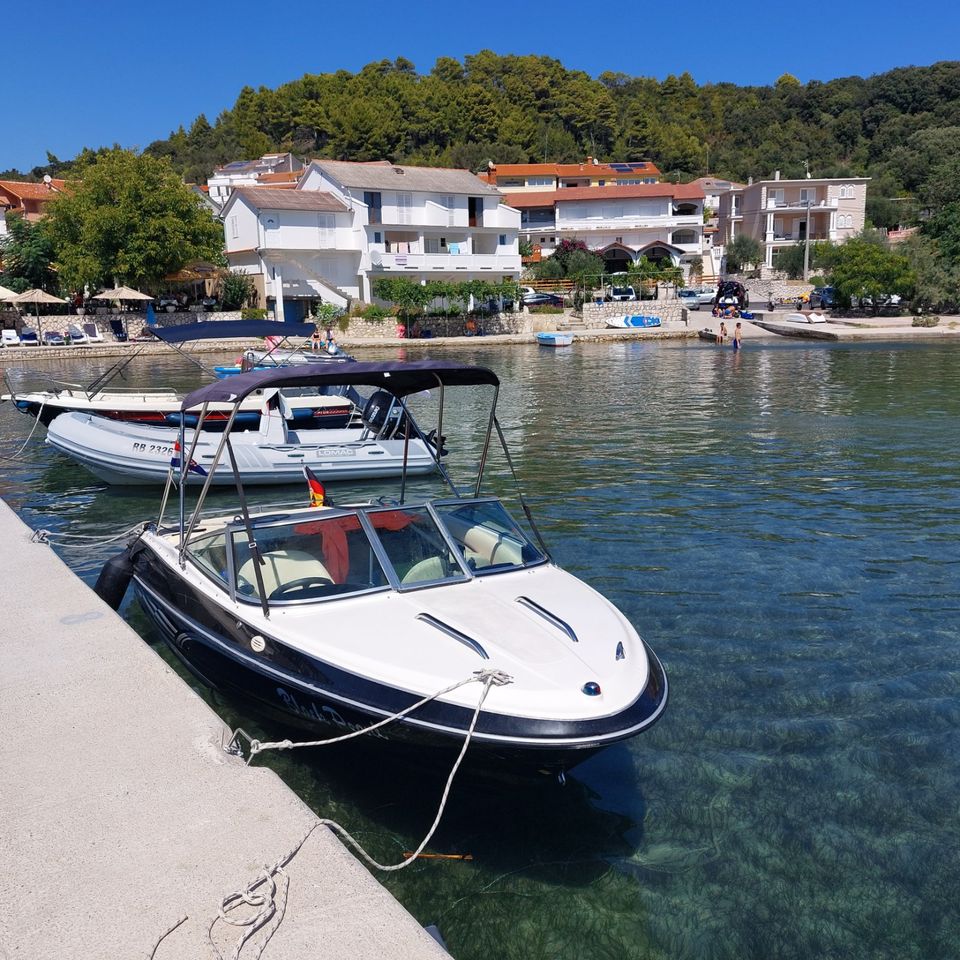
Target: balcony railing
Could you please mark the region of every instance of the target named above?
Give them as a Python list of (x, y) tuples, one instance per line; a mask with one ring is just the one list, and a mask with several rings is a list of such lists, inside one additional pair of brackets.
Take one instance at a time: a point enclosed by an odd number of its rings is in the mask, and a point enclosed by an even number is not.
[[(784, 210), (788, 209), (801, 210), (807, 210), (807, 201), (799, 199), (789, 199), (779, 200), (768, 197), (766, 210)], [(814, 200), (810, 202), (810, 207), (811, 211), (836, 208), (838, 205), (836, 198), (830, 198), (826, 199)]]
[(520, 266), (520, 254), (437, 254), (411, 253), (407, 254), (389, 253), (374, 250), (370, 253), (372, 268), (387, 271), (439, 271), (450, 272), (473, 271), (497, 271), (516, 272)]

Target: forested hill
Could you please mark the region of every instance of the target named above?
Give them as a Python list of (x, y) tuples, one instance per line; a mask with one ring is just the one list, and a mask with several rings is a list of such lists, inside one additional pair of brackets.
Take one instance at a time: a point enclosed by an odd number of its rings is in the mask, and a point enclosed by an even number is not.
[(202, 182), (218, 163), (288, 149), (301, 156), (359, 160), (388, 158), (395, 161), (480, 168), (485, 162), (574, 161), (589, 155), (603, 159), (652, 159), (669, 178), (688, 179), (709, 173), (741, 180), (781, 170), (784, 177), (803, 176), (805, 160), (813, 176), (867, 174), (873, 177), (874, 219), (879, 224), (898, 212), (894, 203), (885, 216), (875, 201), (916, 191), (960, 143), (960, 62), (901, 68), (868, 78), (853, 77), (803, 84), (788, 74), (767, 87), (742, 87), (728, 83), (697, 85), (688, 73), (662, 80), (608, 72), (595, 79), (545, 56), (501, 56), (485, 50), (460, 61), (443, 56), (423, 75), (405, 58), (370, 63), (357, 73), (309, 74), (274, 90), (243, 88), (233, 108), (222, 113), (211, 126), (204, 116), (145, 149), (153, 155), (168, 157), (187, 180)]

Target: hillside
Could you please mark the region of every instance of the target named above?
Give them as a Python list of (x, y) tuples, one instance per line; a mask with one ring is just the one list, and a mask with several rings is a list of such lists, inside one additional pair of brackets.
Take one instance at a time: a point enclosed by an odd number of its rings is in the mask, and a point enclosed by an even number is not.
[[(688, 73), (659, 80), (608, 72), (595, 79), (544, 56), (501, 56), (485, 50), (459, 61), (443, 56), (423, 75), (406, 59), (371, 63), (359, 71), (308, 75), (274, 89), (243, 88), (234, 106), (210, 123), (204, 116), (145, 148), (148, 153), (169, 159), (188, 181), (203, 181), (217, 163), (288, 149), (299, 155), (356, 160), (377, 159), (479, 168), (489, 159), (504, 162), (555, 160), (650, 158), (672, 179), (686, 180), (709, 173), (740, 180), (781, 170), (784, 177), (804, 175), (806, 160), (813, 175), (869, 174), (873, 179), (869, 214), (876, 225), (892, 225), (903, 217), (904, 204), (886, 199), (917, 193), (960, 140), (960, 62), (943, 62), (927, 67), (905, 67), (867, 78), (853, 77), (803, 84), (787, 74), (767, 87), (741, 87), (729, 83), (697, 85)], [(60, 173), (71, 164), (55, 162), (32, 173)]]

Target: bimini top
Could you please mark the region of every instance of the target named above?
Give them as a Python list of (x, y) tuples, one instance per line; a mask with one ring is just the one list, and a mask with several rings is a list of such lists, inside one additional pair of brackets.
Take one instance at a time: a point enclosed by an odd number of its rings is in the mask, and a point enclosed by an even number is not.
[(195, 409), (208, 402), (238, 402), (255, 391), (269, 388), (335, 385), (362, 385), (378, 387), (400, 397), (440, 386), (499, 385), (499, 378), (490, 369), (445, 361), (409, 361), (358, 362), (343, 364), (303, 364), (240, 374), (205, 386), (187, 395), (181, 403), (181, 410)]
[(294, 337), (309, 338), (316, 329), (316, 325), (260, 320), (249, 320), (227, 321), (216, 320), (168, 327), (150, 326), (144, 328), (161, 340), (168, 343), (179, 343), (192, 340), (243, 338), (272, 336), (289, 338)]

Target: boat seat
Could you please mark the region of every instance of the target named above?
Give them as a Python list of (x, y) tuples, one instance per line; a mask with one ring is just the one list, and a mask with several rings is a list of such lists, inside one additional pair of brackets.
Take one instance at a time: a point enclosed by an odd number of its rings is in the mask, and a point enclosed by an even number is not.
[(519, 543), (485, 526), (478, 524), (467, 529), (464, 533), (462, 539), (465, 557), (474, 566), (480, 568), (496, 564), (509, 563), (520, 565), (522, 561), (522, 548)]
[[(313, 554), (300, 550), (280, 549), (264, 553), (262, 557), (265, 562), (260, 568), (265, 590), (268, 597), (281, 586), (295, 581), (310, 578), (324, 578), (332, 582), (331, 576), (321, 561)], [(241, 567), (238, 574), (238, 587), (243, 593), (243, 588), (251, 589), (254, 595), (257, 591), (257, 580), (254, 568), (255, 558), (251, 557)]]
[(416, 563), (402, 575), (401, 583), (406, 584), (445, 579), (447, 575), (442, 559), (437, 556), (426, 558)]

